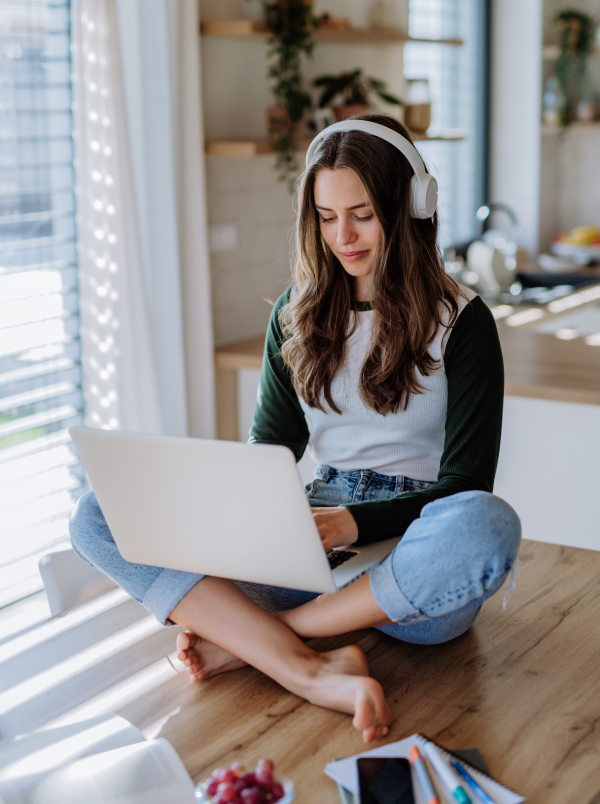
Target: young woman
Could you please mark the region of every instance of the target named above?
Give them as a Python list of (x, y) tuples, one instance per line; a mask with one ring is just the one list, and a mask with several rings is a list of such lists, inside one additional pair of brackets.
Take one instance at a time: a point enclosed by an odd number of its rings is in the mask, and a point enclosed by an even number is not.
[[(72, 544), (83, 559), (105, 571), (164, 624), (178, 623), (189, 630), (178, 637), (179, 656), (195, 681), (250, 664), (314, 704), (350, 713), (366, 742), (385, 736), (392, 717), (379, 684), (369, 676), (366, 658), (357, 646), (319, 654), (301, 641), (373, 626), (400, 640), (423, 644), (445, 642), (468, 630), (484, 602), (501, 587), (515, 560), (520, 542), (520, 521), (509, 506), (491, 494), (500, 442), (503, 394), (503, 363), (494, 320), (481, 299), (446, 276), (437, 243), (437, 214), (422, 189), (431, 180), (426, 173), (420, 186), (403, 150), (381, 137), (390, 129), (410, 143), (408, 131), (394, 118), (373, 114), (351, 119), (378, 124), (369, 130), (329, 131), (316, 143), (298, 189), (297, 255), (291, 289), (280, 296), (272, 312), (250, 442), (288, 445), (299, 460), (307, 447), (320, 465), (307, 491), (324, 549), (404, 535), (390, 557), (338, 594), (322, 596), (128, 563), (120, 557), (92, 491), (81, 498), (72, 518)], [(258, 490), (269, 505), (269, 477), (264, 477)], [(421, 160), (409, 150), (413, 164), (422, 172)]]

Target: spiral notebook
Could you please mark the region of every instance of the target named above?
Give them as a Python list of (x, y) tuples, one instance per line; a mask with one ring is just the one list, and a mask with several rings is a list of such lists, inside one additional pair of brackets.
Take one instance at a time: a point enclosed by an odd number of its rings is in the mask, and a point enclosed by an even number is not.
[[(336, 760), (327, 764), (324, 772), (350, 795), (345, 797), (340, 790), (340, 795), (350, 804), (354, 795), (358, 801), (358, 775), (356, 761), (359, 757), (401, 757), (408, 758), (410, 748), (416, 744), (424, 755), (422, 747), (426, 739), (422, 734), (416, 734), (402, 740), (382, 746), (346, 759)], [(496, 804), (519, 804), (527, 799), (503, 785), (462, 758), (457, 755), (458, 759)], [(456, 804), (455, 799), (434, 772), (426, 757), (424, 757), (433, 783), (442, 804)], [(413, 772), (413, 783), (416, 804), (427, 804), (416, 779)], [(449, 752), (438, 745), (441, 754), (448, 762), (452, 755)], [(471, 796), (473, 801), (479, 801), (474, 792)]]

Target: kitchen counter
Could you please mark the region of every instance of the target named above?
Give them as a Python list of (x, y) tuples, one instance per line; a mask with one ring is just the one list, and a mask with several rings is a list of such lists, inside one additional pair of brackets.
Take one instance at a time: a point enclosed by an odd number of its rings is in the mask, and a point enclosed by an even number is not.
[[(586, 342), (590, 335), (600, 332), (600, 284), (573, 294), (565, 299), (538, 306), (508, 306), (490, 302), (489, 305), (495, 315), (504, 356), (506, 379), (506, 395), (600, 405), (600, 336), (596, 346)], [(237, 369), (261, 369), (264, 344), (264, 335), (221, 347), (216, 349), (218, 428), (219, 438), (237, 439)], [(579, 319), (586, 322), (581, 333), (577, 329)], [(529, 316), (531, 320), (519, 323), (518, 315), (525, 319)], [(599, 324), (594, 331), (596, 317)]]

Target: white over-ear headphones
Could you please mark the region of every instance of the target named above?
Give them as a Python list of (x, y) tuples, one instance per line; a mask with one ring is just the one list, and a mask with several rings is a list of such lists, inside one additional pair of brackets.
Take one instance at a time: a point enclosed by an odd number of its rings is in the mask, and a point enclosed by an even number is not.
[(426, 219), (432, 217), (436, 211), (438, 192), (436, 179), (426, 172), (423, 162), (417, 150), (408, 140), (397, 132), (383, 125), (369, 121), (361, 120), (349, 120), (336, 123), (326, 128), (315, 137), (308, 148), (306, 156), (306, 168), (312, 164), (312, 158), (318, 143), (331, 133), (356, 130), (376, 136), (386, 141), (395, 147), (407, 158), (415, 173), (411, 180), (412, 210), (412, 216), (421, 219)]

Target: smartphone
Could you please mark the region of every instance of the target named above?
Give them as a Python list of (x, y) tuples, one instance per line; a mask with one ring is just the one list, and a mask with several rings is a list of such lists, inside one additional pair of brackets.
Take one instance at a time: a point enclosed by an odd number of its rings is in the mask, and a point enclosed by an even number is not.
[(370, 758), (364, 757), (357, 760), (359, 780), (360, 804), (415, 804), (409, 760), (402, 758)]

